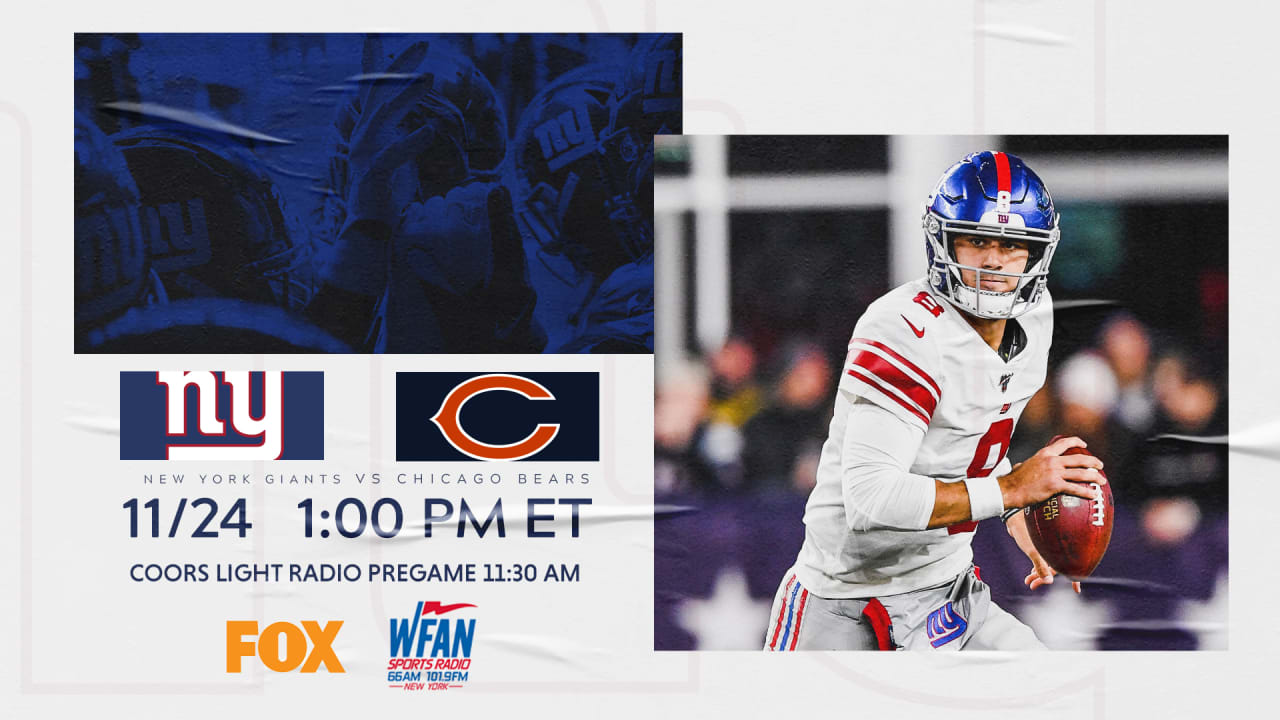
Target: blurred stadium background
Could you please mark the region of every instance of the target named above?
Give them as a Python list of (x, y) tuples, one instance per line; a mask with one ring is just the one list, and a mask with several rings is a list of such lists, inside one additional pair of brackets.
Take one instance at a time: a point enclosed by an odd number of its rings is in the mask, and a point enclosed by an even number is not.
[(1064, 581), (1033, 593), (1021, 582), (1030, 565), (995, 519), (981, 523), (974, 541), (975, 558), (998, 603), (1029, 624), (1052, 649), (1225, 649), (1227, 609), (1227, 419), (1228, 148), (1224, 136), (907, 136), (688, 136), (657, 138), (655, 196), (657, 334), (655, 420), (655, 647), (659, 649), (759, 649), (773, 592), (803, 542), (803, 511), (830, 416), (835, 384), (852, 327), (869, 302), (926, 270), (920, 219), (926, 197), (943, 171), (970, 151), (998, 148), (1021, 156), (1046, 181), (1062, 217), (1063, 238), (1049, 275), (1056, 323), (1049, 382), (1022, 415), (1008, 457), (1018, 463), (1059, 433), (1078, 434), (1106, 461), (1118, 508), (1110, 551), (1078, 597)]

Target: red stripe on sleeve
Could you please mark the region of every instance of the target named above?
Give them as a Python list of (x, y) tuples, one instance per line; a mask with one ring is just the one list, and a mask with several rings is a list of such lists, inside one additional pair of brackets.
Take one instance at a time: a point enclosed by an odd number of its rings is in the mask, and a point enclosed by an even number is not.
[(867, 385), (879, 391), (886, 396), (917, 417), (927, 426), (930, 424), (930, 418), (922, 414), (920, 410), (912, 406), (902, 399), (881, 387), (872, 380), (859, 368), (849, 368), (847, 374), (861, 381)]
[(997, 191), (1011, 192), (1011, 176), (1009, 163), (1007, 155), (1001, 151), (993, 153), (995, 161), (997, 173)]
[(878, 348), (916, 373), (924, 379), (936, 393), (939, 398), (941, 397), (941, 389), (928, 373), (924, 371), (891, 348), (879, 342), (873, 340), (862, 338), (853, 338), (851, 342), (858, 342)]
[(868, 371), (880, 379), (896, 388), (918, 405), (930, 418), (936, 407), (937, 400), (929, 390), (899, 368), (878, 355), (869, 351), (862, 351), (853, 356), (851, 363)]

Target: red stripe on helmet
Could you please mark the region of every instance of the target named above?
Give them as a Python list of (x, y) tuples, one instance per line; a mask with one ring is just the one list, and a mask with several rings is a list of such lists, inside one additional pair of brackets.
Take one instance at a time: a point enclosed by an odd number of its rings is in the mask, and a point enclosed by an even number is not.
[(1011, 192), (1011, 175), (1009, 163), (1007, 155), (1002, 152), (994, 152), (993, 154), (996, 166), (997, 176), (997, 191)]

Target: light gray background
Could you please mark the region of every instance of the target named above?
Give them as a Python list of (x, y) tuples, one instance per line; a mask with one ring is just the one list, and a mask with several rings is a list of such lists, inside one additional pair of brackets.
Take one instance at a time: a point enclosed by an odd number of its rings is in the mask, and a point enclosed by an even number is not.
[[(16, 717), (224, 717), (230, 714), (369, 715), (376, 712), (516, 712), (542, 717), (808, 714), (975, 717), (1201, 717), (1265, 707), (1277, 666), (1273, 609), (1277, 578), (1270, 533), (1280, 431), (1274, 417), (1277, 281), (1271, 267), (1280, 119), (1269, 79), (1280, 58), (1267, 5), (1231, 0), (1179, 9), (1159, 1), (971, 0), (744, 3), (478, 1), (465, 3), (313, 1), (303, 10), (226, 0), (215, 4), (158, 2), (29, 6), (11, 14), (0, 56), (0, 305), (4, 383), (0, 451), (6, 468), (0, 515), (0, 714)], [(312, 593), (288, 585), (265, 592), (164, 598), (151, 587), (118, 594), (99, 577), (100, 567), (121, 562), (120, 501), (143, 491), (134, 470), (101, 461), (115, 414), (115, 370), (185, 366), (175, 359), (71, 356), (72, 32), (73, 31), (479, 31), (684, 31), (687, 133), (774, 133), (1229, 133), (1231, 137), (1231, 295), (1232, 559), (1229, 652), (947, 656), (720, 653), (654, 654), (646, 649), (651, 617), (651, 525), (643, 519), (613, 523), (582, 562), (616, 569), (581, 585), (570, 602), (530, 611), (521, 592), (483, 597), (508, 643), (465, 690), (432, 695), (396, 695), (378, 681), (378, 659), (353, 648), (346, 675), (249, 677), (233, 688), (221, 672), (221, 646), (194, 626), (259, 607), (298, 617), (346, 610), (349, 620), (397, 610), (419, 593), (402, 590), (377, 608), (366, 587)], [(613, 379), (617, 486), (594, 488), (622, 517), (643, 504), (651, 434), (652, 360), (518, 360), (454, 358), (439, 369), (597, 369)], [(359, 468), (369, 463), (377, 430), (390, 437), (391, 406), (370, 413), (360, 384), (413, 364), (409, 359), (337, 358), (284, 362), (286, 369), (325, 367), (333, 417), (351, 407), (347, 421), (330, 424), (330, 443)], [(98, 524), (114, 534), (90, 544), (48, 522)], [(209, 359), (207, 367), (265, 367), (267, 358)], [(269, 511), (288, 512), (301, 497), (292, 493)], [(79, 644), (57, 647), (73, 626), (80, 627)], [(180, 650), (159, 658), (177, 633)], [(217, 540), (221, 551), (253, 551)], [(517, 555), (516, 545), (483, 549)], [(1203, 242), (1228, 242), (1226, 229)]]

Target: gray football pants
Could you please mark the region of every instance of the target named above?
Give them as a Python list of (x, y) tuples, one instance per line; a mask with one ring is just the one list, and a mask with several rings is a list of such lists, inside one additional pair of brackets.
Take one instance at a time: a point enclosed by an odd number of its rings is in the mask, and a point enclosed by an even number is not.
[(830, 599), (818, 597), (801, 586), (793, 571), (786, 573), (774, 601), (764, 642), (766, 651), (914, 649), (931, 650), (1045, 650), (1031, 629), (992, 602), (989, 587), (982, 582), (972, 567), (946, 584), (911, 592), (868, 599)]

